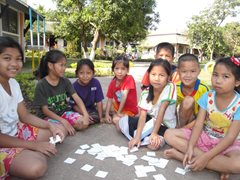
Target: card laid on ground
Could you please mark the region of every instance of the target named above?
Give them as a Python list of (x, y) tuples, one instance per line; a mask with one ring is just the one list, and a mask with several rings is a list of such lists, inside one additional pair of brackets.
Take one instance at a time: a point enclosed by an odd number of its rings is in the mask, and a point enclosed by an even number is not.
[(156, 156), (156, 153), (152, 151), (148, 151), (147, 154), (147, 156)]
[(135, 171), (135, 173), (138, 178), (143, 177), (147, 177), (147, 174), (145, 172), (141, 171)]
[(69, 157), (63, 162), (68, 164), (72, 164), (77, 160)]
[(90, 146), (86, 144), (82, 145), (80, 145), (80, 148), (85, 150), (86, 149), (90, 148)]
[(88, 164), (86, 164), (82, 167), (81, 168), (81, 169), (88, 172), (95, 167)]
[(84, 154), (85, 150), (81, 149), (77, 149), (75, 152), (75, 154)]
[(175, 172), (179, 174), (183, 175), (187, 174), (185, 173), (189, 171), (190, 170), (187, 170), (177, 167), (175, 171)]
[(102, 171), (98, 171), (95, 175), (96, 177), (105, 178), (107, 176), (108, 172)]
[(153, 178), (156, 180), (166, 180), (166, 178), (161, 174), (156, 174), (158, 175), (153, 175)]
[(138, 148), (135, 146), (128, 151), (131, 153), (138, 151)]

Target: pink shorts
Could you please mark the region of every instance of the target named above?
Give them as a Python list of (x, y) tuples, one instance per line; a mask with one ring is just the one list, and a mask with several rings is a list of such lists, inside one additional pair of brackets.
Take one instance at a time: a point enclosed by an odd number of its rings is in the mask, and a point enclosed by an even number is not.
[[(74, 125), (78, 119), (82, 117), (82, 115), (81, 115), (77, 112), (70, 111), (66, 111), (66, 113), (65, 111), (61, 117), (68, 121), (73, 127)], [(45, 118), (47, 121), (56, 123), (60, 123), (59, 121), (48, 118)]]
[[(24, 148), (0, 148), (0, 179), (5, 179), (8, 177), (8, 173), (10, 169), (11, 164), (13, 160), (23, 149)], [(38, 128), (30, 126), (31, 125), (20, 123), (19, 121), (18, 126), (18, 131), (16, 135), (19, 139), (21, 139), (29, 141), (35, 141), (37, 137), (38, 132)]]
[[(216, 146), (221, 140), (222, 139), (218, 139), (212, 138), (207, 134), (203, 131), (202, 132), (197, 142), (196, 147), (197, 147), (203, 151), (206, 152), (210, 150)], [(239, 140), (235, 140), (233, 144), (226, 149), (221, 153), (223, 155), (228, 153), (232, 151), (240, 151), (240, 142)], [(192, 130), (186, 128), (182, 128), (184, 135), (187, 140), (189, 140), (191, 136)]]

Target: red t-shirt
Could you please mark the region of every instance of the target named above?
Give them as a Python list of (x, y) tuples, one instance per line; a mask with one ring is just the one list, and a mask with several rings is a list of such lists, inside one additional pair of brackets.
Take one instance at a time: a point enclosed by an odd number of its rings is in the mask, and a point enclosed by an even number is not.
[(136, 85), (134, 78), (130, 75), (126, 75), (124, 79), (122, 81), (117, 87), (116, 84), (116, 80), (115, 78), (110, 82), (107, 93), (107, 97), (110, 98), (114, 99), (113, 104), (115, 111), (118, 111), (122, 97), (122, 91), (125, 90), (129, 90), (128, 96), (127, 97), (126, 102), (122, 110), (122, 113), (130, 116), (134, 116), (137, 114), (138, 114), (137, 102), (137, 98)]

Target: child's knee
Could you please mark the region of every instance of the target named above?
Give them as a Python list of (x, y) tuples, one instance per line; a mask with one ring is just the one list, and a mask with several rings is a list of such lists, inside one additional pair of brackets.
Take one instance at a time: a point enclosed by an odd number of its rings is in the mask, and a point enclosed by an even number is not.
[(84, 122), (81, 120), (77, 120), (74, 124), (73, 126), (75, 130), (80, 131), (86, 129), (89, 125), (89, 121), (88, 123)]
[(38, 160), (40, 161), (37, 161), (29, 167), (28, 171), (29, 173), (29, 178), (34, 179), (42, 177), (46, 173), (48, 165), (47, 167), (47, 161), (42, 160)]
[(185, 110), (189, 110), (193, 109), (195, 101), (193, 97), (187, 96), (186, 96), (182, 102), (182, 108)]
[(177, 129), (167, 129), (164, 134), (164, 138), (168, 144), (170, 142), (174, 139), (175, 139), (174, 136), (175, 138), (175, 133), (173, 132)]

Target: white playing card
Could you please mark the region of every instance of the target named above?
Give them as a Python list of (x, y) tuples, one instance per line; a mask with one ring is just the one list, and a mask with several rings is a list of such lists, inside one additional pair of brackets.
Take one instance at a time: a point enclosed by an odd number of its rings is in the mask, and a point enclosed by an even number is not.
[(153, 175), (153, 178), (156, 180), (166, 180), (166, 178), (161, 174), (156, 174), (158, 175)]
[(187, 171), (181, 168), (177, 167), (175, 171), (177, 173), (183, 175), (185, 175)]
[(95, 167), (88, 164), (86, 164), (82, 167), (81, 168), (81, 169), (88, 172)]
[(156, 153), (151, 151), (148, 151), (147, 154), (147, 156), (156, 156)]
[(84, 154), (85, 150), (81, 149), (77, 149), (75, 152), (75, 154)]
[(105, 178), (107, 176), (108, 172), (102, 171), (98, 171), (95, 175), (96, 177)]
[(86, 149), (90, 148), (90, 146), (86, 144), (82, 145), (80, 145), (80, 148), (85, 150)]
[(68, 164), (72, 164), (77, 160), (69, 157), (63, 162)]

